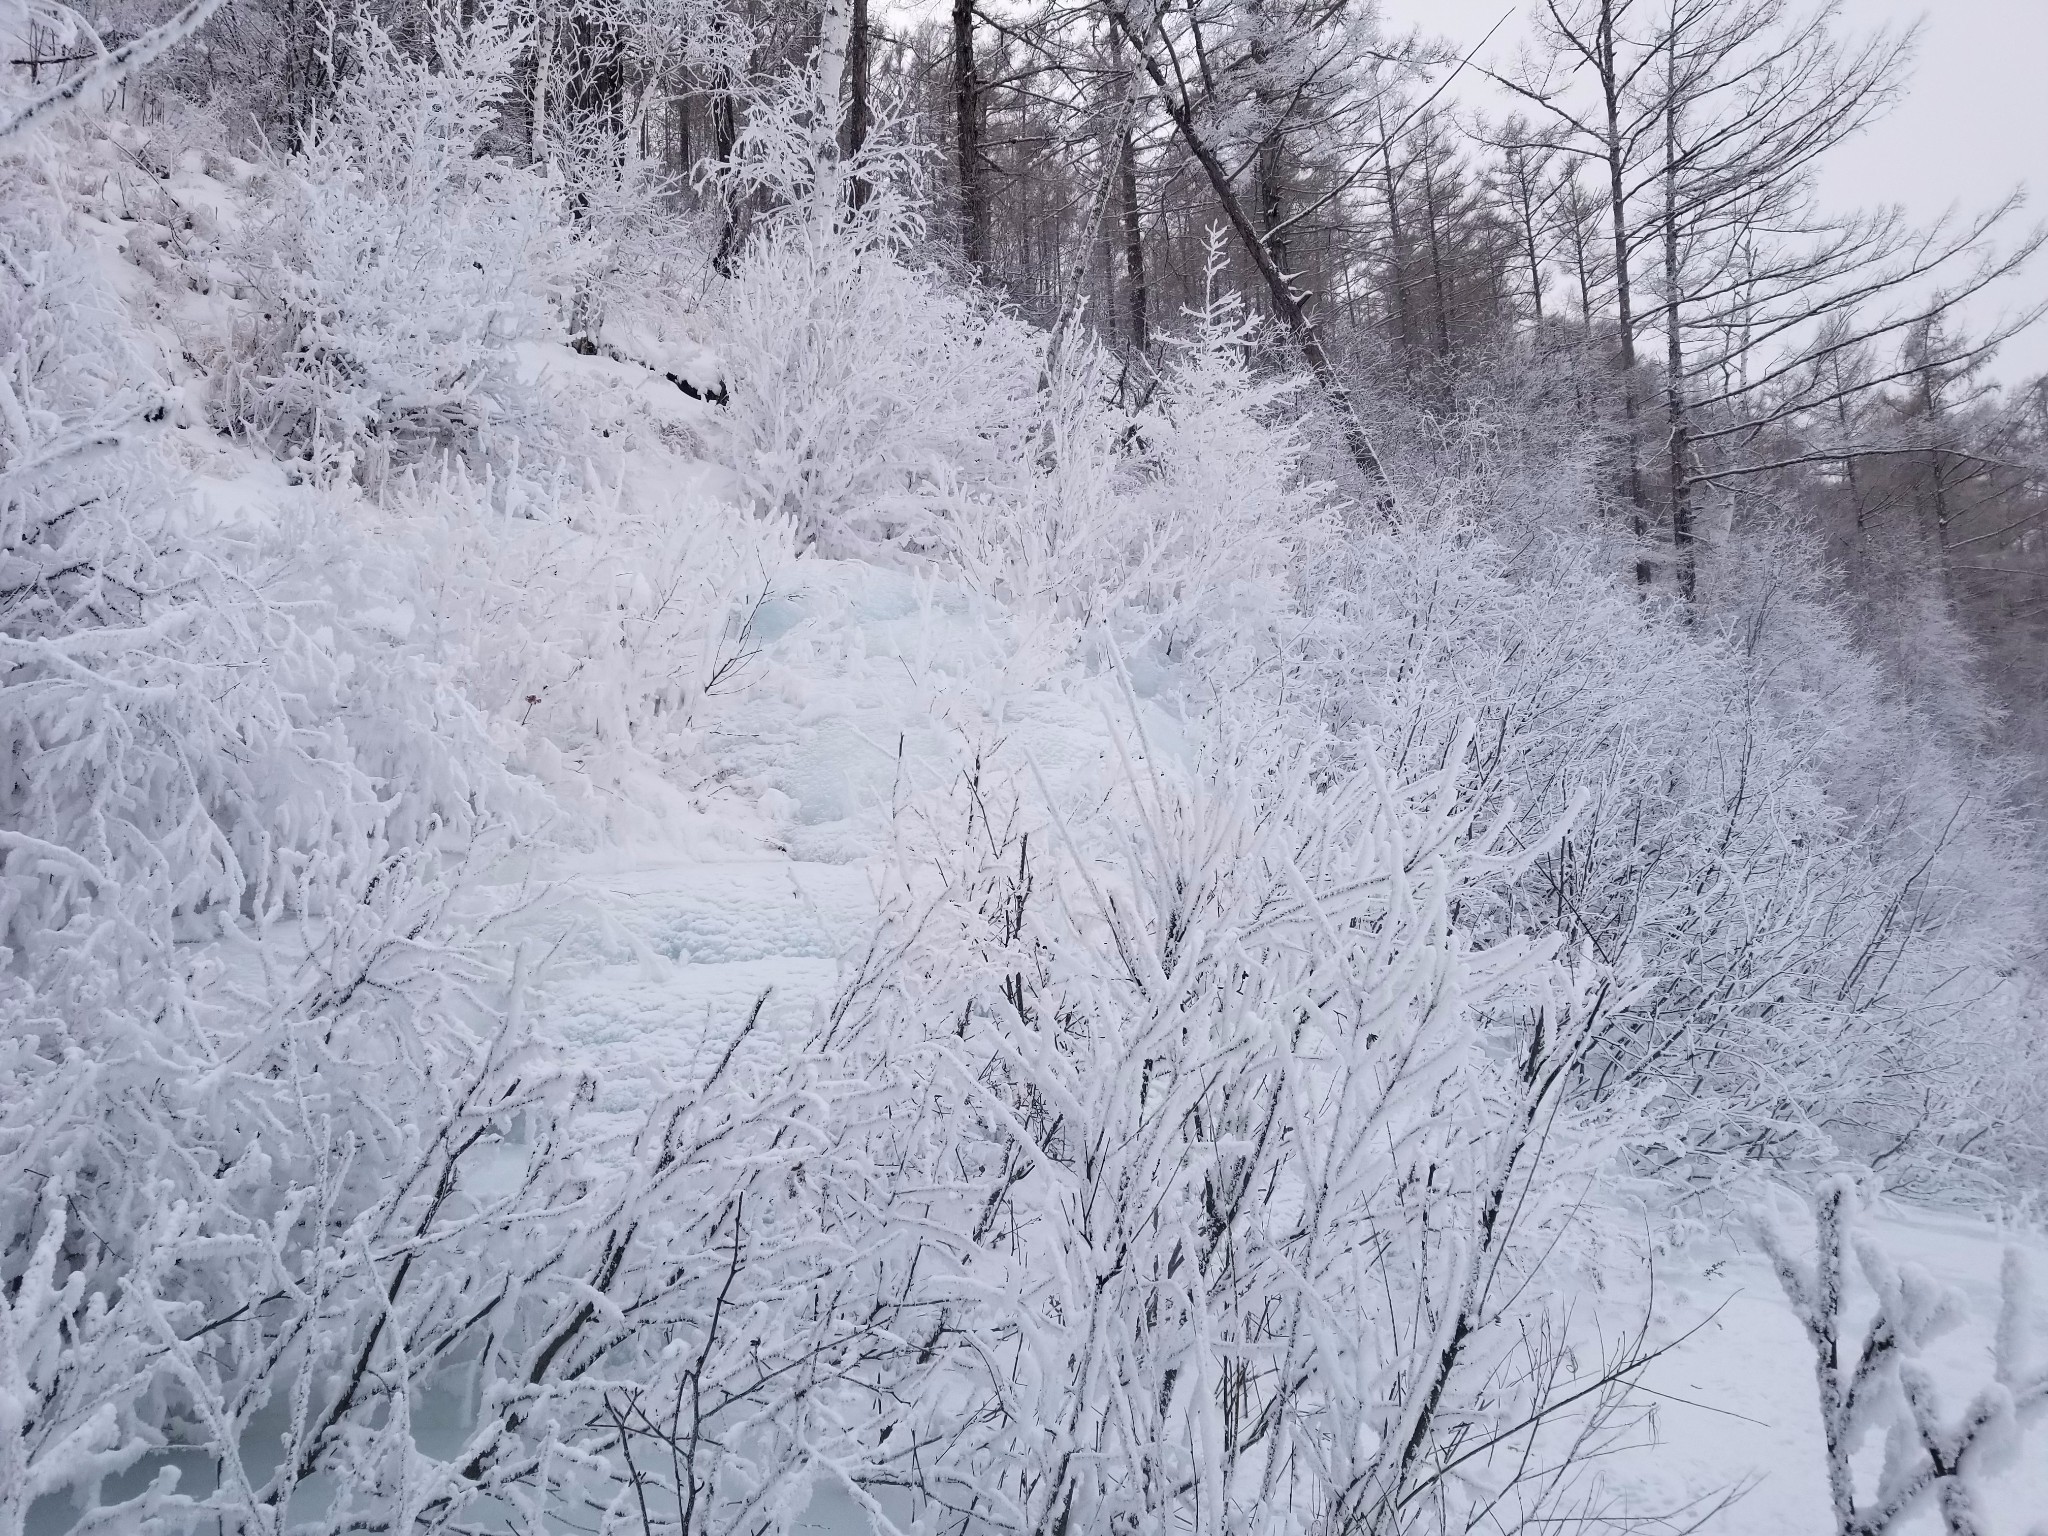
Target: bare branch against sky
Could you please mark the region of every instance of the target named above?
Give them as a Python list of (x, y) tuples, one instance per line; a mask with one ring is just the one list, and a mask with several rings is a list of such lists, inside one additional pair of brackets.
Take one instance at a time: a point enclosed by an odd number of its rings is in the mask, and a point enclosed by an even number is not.
[[(1915, 218), (1928, 221), (1953, 204), (1966, 211), (1992, 206), (2017, 184), (2029, 187), (2029, 218), (2048, 217), (2048, 91), (2041, 87), (2042, 61), (2048, 58), (2048, 4), (2040, 0), (1942, 0), (1930, 6), (1911, 0), (1844, 0), (1843, 20), (1861, 29), (1925, 17), (1921, 48), (1908, 97), (1865, 134), (1834, 153), (1822, 173), (1829, 201), (1844, 207), (1902, 203)], [(1526, 32), (1524, 0), (1385, 0), (1389, 21), (1442, 34), (1464, 51), (1509, 15), (1477, 62), (1509, 59)], [(2008, 344), (1996, 372), (2012, 381), (2048, 372), (2048, 325)], [(2027, 281), (2027, 291), (2002, 295), (2015, 308), (2048, 286), (2048, 273), (2035, 272)], [(1460, 89), (1473, 106), (1492, 107), (1488, 92), (1476, 78)], [(1999, 306), (1996, 301), (1972, 316), (1988, 324)]]

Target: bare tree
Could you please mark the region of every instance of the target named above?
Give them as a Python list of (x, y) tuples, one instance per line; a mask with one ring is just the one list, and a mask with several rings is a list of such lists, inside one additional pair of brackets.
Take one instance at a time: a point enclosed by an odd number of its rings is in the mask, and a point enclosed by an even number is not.
[[(1782, 454), (1752, 452), (1798, 414), (1832, 406), (1830, 360), (1842, 352), (1892, 336), (2009, 276), (2039, 242), (2031, 236), (2000, 252), (1989, 243), (2013, 207), (1916, 231), (1895, 211), (1845, 218), (1828, 214), (1818, 203), (1817, 164), (1897, 99), (1917, 36), (1912, 29), (1844, 35), (1837, 0), (1801, 12), (1786, 0), (1599, 0), (1544, 0), (1543, 52), (1526, 58), (1505, 83), (1550, 115), (1564, 150), (1602, 165), (1608, 177), (1617, 325), (1630, 444), (1627, 482), (1642, 533), (1650, 498), (1640, 434), (1639, 327), (1654, 320), (1662, 334), (1663, 484), (1675, 586), (1690, 601), (1698, 590), (1698, 497), (1704, 489), (1782, 467)], [(1657, 303), (1646, 315), (1640, 301), (1645, 266)], [(1920, 296), (1930, 278), (1955, 276), (1933, 297)], [(1862, 377), (1853, 387), (1866, 391), (1888, 380)]]
[[(1275, 312), (1302, 355), (1334, 412), (1350, 457), (1385, 510), (1391, 510), (1391, 488), (1382, 462), (1371, 442), (1348, 385), (1331, 358), (1313, 318), (1309, 298), (1285, 264), (1288, 220), (1282, 203), (1267, 202), (1265, 222), (1254, 216), (1247, 190), (1226, 163), (1205, 122), (1202, 99), (1194, 82), (1211, 73), (1212, 67), (1199, 53), (1202, 36), (1198, 19), (1183, 40), (1175, 37), (1161, 12), (1135, 13), (1119, 0), (1112, 0), (1110, 18), (1135, 54), (1183, 143), (1200, 167), (1212, 194), (1254, 263)], [(1312, 53), (1308, 67), (1294, 79), (1293, 95), (1304, 99), (1329, 64)], [(1267, 124), (1263, 137), (1271, 140), (1280, 130)], [(1263, 184), (1277, 188), (1278, 169)], [(1270, 55), (1257, 60), (1262, 68), (1273, 64)], [(1267, 86), (1269, 97), (1279, 97), (1278, 88)]]
[(1526, 271), (1532, 316), (1539, 327), (1545, 322), (1546, 270), (1557, 235), (1551, 207), (1567, 184), (1554, 176), (1555, 147), (1530, 129), (1528, 124), (1517, 117), (1503, 126), (1501, 156), (1492, 176), (1496, 197), (1511, 218)]
[[(1596, 165), (1605, 183), (1625, 433), (1624, 491), (1632, 507), (1632, 530), (1639, 543), (1649, 534), (1647, 489), (1643, 480), (1634, 288), (1631, 186), (1657, 120), (1633, 100), (1638, 80), (1656, 59), (1654, 46), (1631, 41), (1621, 29), (1635, 7), (1635, 0), (1544, 0), (1537, 14), (1537, 45), (1510, 74), (1494, 77), (1552, 118), (1558, 146)], [(1648, 584), (1654, 571), (1645, 554), (1635, 563), (1637, 584)]]

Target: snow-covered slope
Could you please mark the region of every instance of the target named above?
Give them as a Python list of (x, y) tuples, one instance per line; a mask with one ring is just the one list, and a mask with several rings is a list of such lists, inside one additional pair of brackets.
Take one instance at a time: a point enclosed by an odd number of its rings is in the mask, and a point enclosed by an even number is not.
[[(80, 139), (66, 238), (120, 302), (112, 318), (165, 387), (133, 438), (139, 499), (175, 506), (174, 575), (80, 645), (132, 644), (164, 676), (90, 678), (171, 810), (123, 805), (160, 856), (215, 815), (246, 851), (197, 897), (176, 868), (123, 961), (166, 982), (147, 1009), (101, 983), (111, 961), (59, 971), (133, 1072), (66, 1157), (167, 1225), (121, 1278), (134, 1305), (184, 1309), (69, 1381), (81, 1436), (48, 1485), (85, 1484), (118, 1428), (145, 1472), (171, 1429), (221, 1453), (215, 1497), (310, 1511), (339, 1488), (418, 1509), (533, 1505), (528, 1530), (566, 1529), (547, 1498), (645, 1495), (628, 1431), (718, 1458), (718, 1495), (789, 1525), (857, 1529), (862, 1498), (959, 1500), (990, 1530), (1165, 1530), (1223, 1502), (1244, 1531), (1282, 1529), (1283, 1496), (1451, 1529), (1527, 1486), (1529, 1524), (1598, 1516), (1627, 1529), (1791, 1536), (1828, 1522), (1809, 1346), (1762, 1259), (1726, 1239), (1666, 1245), (1660, 1199), (1603, 1179), (1647, 1134), (1648, 1091), (1573, 1096), (1599, 1027), (1645, 985), (1631, 958), (1562, 951), (1511, 892), (1548, 841), (1462, 790), (1466, 739), (1418, 704), (1396, 773), (1362, 727), (1331, 751), (1276, 655), (1322, 643), (1328, 694), (1377, 674), (1341, 654), (1374, 628), (1369, 594), (1298, 612), (1286, 562), (1340, 547), (1289, 433), (1261, 418), (1234, 311), (1218, 305), (1151, 413), (1104, 425), (1097, 378), (1058, 376), (1017, 327), (949, 298), (916, 358), (1001, 384), (868, 452), (809, 423), (769, 443), (705, 397), (730, 375), (735, 413), (792, 380), (717, 346), (772, 335), (807, 369), (865, 313), (913, 305), (922, 279), (878, 248), (840, 253), (813, 227), (765, 248), (813, 331), (775, 311), (623, 320), (602, 331), (616, 357), (573, 351), (536, 287), (501, 299), (522, 332), (404, 311), (406, 271), (373, 296), (424, 329), (415, 356), (352, 304), (346, 258), (379, 259), (381, 230), (342, 186), (297, 188), (306, 228), (264, 228), (269, 189), (249, 165), (183, 152), (137, 189), (144, 136)], [(163, 696), (236, 701), (254, 677), (284, 761), (345, 780), (356, 864), (335, 857), (313, 793), (254, 771), (190, 793)], [(1569, 1435), (1579, 1388), (1648, 1315), (1640, 1423), (1573, 1489), (1529, 1473)], [(462, 228), (394, 221), (484, 305), (486, 238), (552, 195), (447, 156)], [(1984, 1223), (1890, 1211), (1875, 1233), (1990, 1312), (1999, 1244)], [(45, 837), (8, 879), (64, 880), (50, 933), (95, 934), (116, 881)], [(187, 591), (222, 592), (251, 626), (198, 655), (152, 651), (191, 617)], [(2033, 1519), (2048, 1499), (2040, 1453), (1985, 1486), (2000, 1520)], [(42, 1340), (79, 1338), (83, 1283), (21, 1288)], [(1944, 1386), (1982, 1377), (1983, 1326), (1929, 1355)], [(201, 1365), (136, 1341), (203, 1338), (248, 1318), (234, 1351)], [(133, 1150), (198, 1123), (226, 1149), (152, 1163)], [(1791, 778), (1776, 814), (1826, 823), (1819, 789)], [(22, 645), (60, 681), (82, 671), (59, 634)], [(710, 1382), (727, 1418), (684, 1435), (682, 1403)], [(228, 714), (207, 749), (235, 766), (253, 733)], [(129, 1128), (166, 1082), (207, 1098)], [(66, 1233), (64, 1211), (36, 1192), (18, 1230)], [(263, 333), (282, 294), (312, 317), (291, 337)], [(185, 1285), (174, 1254), (249, 1266)], [(204, 1413), (144, 1417), (172, 1379)], [(292, 1237), (316, 1207), (348, 1241)], [(637, 1393), (676, 1404), (665, 1438)], [(329, 1070), (316, 1114), (300, 1074)]]

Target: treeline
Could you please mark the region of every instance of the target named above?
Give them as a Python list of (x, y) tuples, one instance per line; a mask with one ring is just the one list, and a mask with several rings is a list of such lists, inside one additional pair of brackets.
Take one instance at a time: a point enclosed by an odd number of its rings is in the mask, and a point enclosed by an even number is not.
[(1398, 34), (1368, 6), (1195, 2), (1160, 7), (1050, 6), (892, 38), (902, 57), (888, 77), (928, 142), (946, 144), (961, 256), (1028, 312), (1047, 316), (1065, 302), (1064, 275), (1081, 273), (1094, 323), (1143, 370), (1155, 327), (1198, 297), (1205, 231), (1230, 230), (1237, 269), (1265, 309), (1330, 357), (1347, 385), (1445, 417), (1501, 411), (1504, 396), (1542, 395), (1605, 427), (1608, 514), (1629, 530), (1636, 582), (1702, 601), (1716, 547), (1758, 528), (1814, 527), (1871, 643), (1910, 654), (1931, 610), (1955, 615), (1977, 643), (2020, 738), (2042, 747), (2039, 648), (2048, 635), (2048, 547), (2041, 535), (2048, 411), (2040, 385), (1994, 392), (1985, 367), (2033, 309), (1979, 330), (1965, 324), (2039, 246), (2008, 203), (1920, 228), (1894, 212), (1831, 207), (1821, 178), (1826, 153), (1864, 127), (1906, 87), (1912, 32), (1857, 33), (1834, 4), (1803, 8), (1780, 0), (1574, 0), (1537, 7), (1532, 36), (1494, 92), (1521, 110), (1490, 122), (1454, 110), (1448, 84), (1478, 69), (1420, 34)]
[[(1916, 39), (1911, 29), (1860, 31), (1839, 4), (1764, 0), (1547, 0), (1490, 93), (1517, 110), (1486, 120), (1458, 108), (1481, 65), (1353, 0), (1099, 0), (872, 14), (866, 0), (845, 0), (844, 149), (913, 144), (929, 221), (924, 251), (1046, 325), (1074, 315), (1113, 346), (1133, 400), (1157, 373), (1159, 339), (1204, 292), (1208, 232), (1223, 229), (1236, 279), (1322, 385), (1357, 470), (1383, 479), (1388, 411), (1467, 420), (1532, 400), (1602, 434), (1601, 490), (1637, 584), (1711, 604), (1716, 555), (1757, 529), (1814, 529), (1866, 641), (1917, 671), (1951, 619), (1973, 644), (2017, 745), (2048, 751), (2039, 652), (2048, 635), (2048, 400), (2039, 385), (1993, 389), (1986, 367), (2033, 310), (1973, 328), (2040, 244), (2017, 199), (1919, 227), (1895, 211), (1836, 208), (1822, 182), (1826, 155), (1884, 111), (1906, 86)], [(540, 158), (593, 131), (687, 200), (721, 202), (715, 262), (726, 271), (762, 201), (732, 195), (727, 169), (763, 92), (817, 50), (821, 10), (792, 0), (593, 0), (525, 8), (529, 42), (503, 128), (507, 147)], [(187, 92), (222, 86), (271, 133), (289, 135), (350, 66), (333, 7), (289, 0), (226, 11), (174, 76)], [(387, 25), (424, 46), (428, 9), (394, 6)]]

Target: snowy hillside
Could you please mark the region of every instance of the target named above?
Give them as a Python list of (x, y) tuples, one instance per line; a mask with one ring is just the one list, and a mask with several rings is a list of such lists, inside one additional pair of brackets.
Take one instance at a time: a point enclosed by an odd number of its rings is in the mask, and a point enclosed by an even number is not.
[[(2031, 827), (1960, 631), (1943, 619), (1904, 668), (1789, 527), (1728, 537), (1655, 592), (1609, 492), (1615, 436), (1503, 350), (1488, 399), (1455, 409), (1325, 347), (1300, 304), (1247, 302), (1278, 235), (1195, 242), (1187, 308), (1123, 351), (1061, 276), (1049, 319), (942, 260), (915, 135), (849, 128), (841, 97), (867, 91), (866, 10), (807, 9), (803, 39), (697, 7), (556, 17), (491, 6), (331, 13), (304, 71), (249, 66), (307, 21), (198, 3), (114, 32), (60, 6), (0, 4), (0, 35), (38, 61), (0, 105), (0, 1534), (382, 1532), (1311, 1536), (1545, 1532), (2021, 1536), (2048, 1512), (2048, 1254), (2035, 1225), (2048, 1129)], [(587, 109), (603, 35), (640, 67), (722, 82), (714, 160), (665, 181), (651, 128)]]

